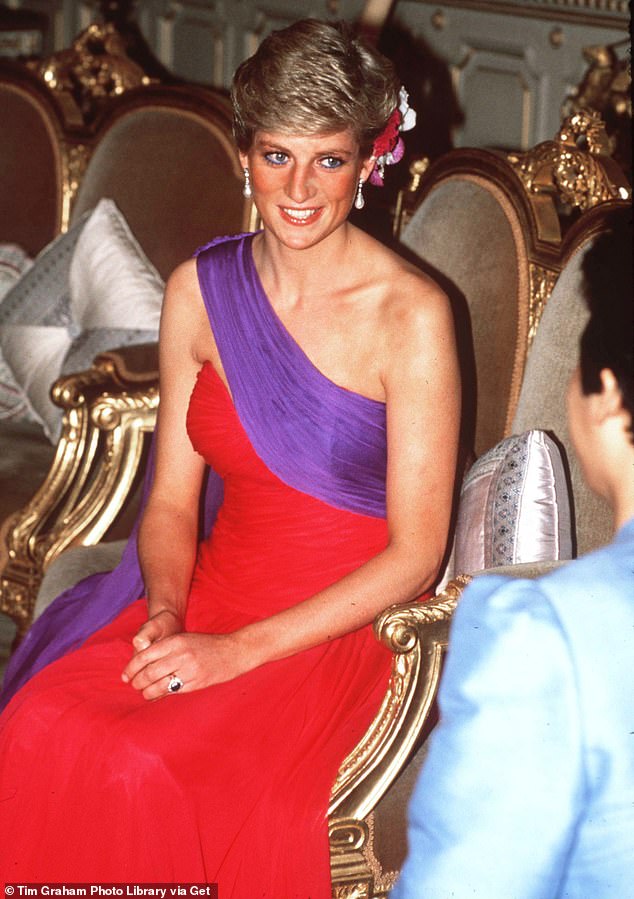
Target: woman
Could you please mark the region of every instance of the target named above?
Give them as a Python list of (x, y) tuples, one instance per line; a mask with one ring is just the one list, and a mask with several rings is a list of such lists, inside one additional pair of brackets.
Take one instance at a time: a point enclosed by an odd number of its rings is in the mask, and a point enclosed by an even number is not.
[[(439, 287), (346, 221), (382, 153), (398, 156), (398, 91), (388, 62), (360, 45), (344, 27), (306, 20), (270, 36), (236, 74), (233, 87), (235, 130), (246, 182), (262, 217), (261, 233), (217, 241), (178, 268), (168, 282), (160, 331), (161, 400), (155, 478), (140, 530), (139, 549), (146, 593), (76, 651), (51, 664), (23, 687), (5, 711), (0, 756), (1, 845), (10, 847), (4, 880), (218, 882), (221, 898), (330, 896), (326, 809), (337, 767), (367, 729), (386, 690), (391, 657), (373, 638), (370, 622), (387, 605), (421, 596), (437, 576), (447, 537), (456, 455), (459, 391), (450, 309)], [(198, 545), (198, 506), (206, 462), (224, 478), (224, 498), (210, 537)]]

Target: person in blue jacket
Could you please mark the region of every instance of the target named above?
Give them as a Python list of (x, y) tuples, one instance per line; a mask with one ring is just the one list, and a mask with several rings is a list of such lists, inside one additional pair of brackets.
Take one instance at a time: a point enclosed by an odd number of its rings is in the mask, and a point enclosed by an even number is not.
[(440, 690), (441, 721), (432, 738), (430, 751), (413, 794), (409, 812), (409, 855), (390, 899), (626, 899), (634, 896), (634, 335), (631, 209), (615, 215), (609, 232), (598, 238), (584, 258), (585, 293), (591, 316), (581, 339), (580, 362), (568, 389), (568, 416), (571, 435), (588, 485), (612, 505), (616, 535), (609, 545), (533, 581), (491, 576), (478, 577), (465, 592), (453, 619), (447, 664)]

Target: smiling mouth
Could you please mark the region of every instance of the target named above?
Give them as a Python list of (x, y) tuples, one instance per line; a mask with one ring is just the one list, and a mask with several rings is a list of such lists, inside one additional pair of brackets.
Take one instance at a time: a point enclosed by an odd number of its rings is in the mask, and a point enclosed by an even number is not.
[(301, 209), (296, 209), (285, 207), (280, 207), (283, 217), (288, 221), (294, 224), (303, 226), (311, 223), (318, 217), (321, 212), (321, 208)]

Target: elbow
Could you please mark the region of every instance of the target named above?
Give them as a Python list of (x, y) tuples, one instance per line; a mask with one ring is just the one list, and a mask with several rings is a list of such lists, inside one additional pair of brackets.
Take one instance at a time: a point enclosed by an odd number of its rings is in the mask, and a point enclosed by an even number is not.
[(443, 565), (446, 560), (446, 551), (444, 546), (425, 543), (407, 541), (404, 545), (392, 544), (395, 552), (397, 568), (406, 583), (406, 591), (410, 599), (414, 599), (431, 590), (439, 581)]

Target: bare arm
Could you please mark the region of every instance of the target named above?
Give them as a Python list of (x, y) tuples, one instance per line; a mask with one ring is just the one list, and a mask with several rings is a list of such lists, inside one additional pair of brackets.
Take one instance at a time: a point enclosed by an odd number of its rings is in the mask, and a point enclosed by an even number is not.
[(149, 621), (141, 630), (133, 643), (138, 651), (157, 639), (181, 630), (196, 555), (198, 510), (204, 462), (192, 447), (186, 432), (185, 420), (189, 399), (200, 363), (196, 356), (196, 336), (200, 330), (200, 312), (202, 301), (198, 294), (194, 263), (189, 261), (175, 271), (167, 286), (161, 321), (159, 352), (161, 398), (158, 416), (156, 467), (154, 483), (141, 525), (139, 536), (139, 554), (148, 602)]
[(330, 587), (302, 603), (243, 629), (238, 636), (249, 652), (260, 656), (260, 664), (335, 638), (370, 623), (388, 605), (414, 599), (434, 583), (446, 546), (455, 476), (460, 408), (460, 389), (452, 316), (447, 299), (433, 284), (424, 304), (404, 309), (391, 324), (385, 380), (387, 410), (388, 461), (387, 476), (387, 510), (389, 541), (385, 550)]
[[(127, 668), (127, 677), (149, 700), (165, 694), (165, 677), (176, 670), (185, 682), (185, 690), (197, 689), (230, 679), (267, 662), (282, 658), (363, 627), (388, 605), (415, 598), (434, 583), (446, 544), (456, 464), (460, 397), (459, 377), (453, 335), (453, 322), (447, 299), (436, 287), (427, 283), (421, 302), (400, 303), (390, 324), (384, 375), (387, 404), (388, 456), (387, 486), (388, 544), (384, 551), (336, 583), (300, 604), (227, 635), (178, 634), (138, 655)], [(416, 276), (408, 280), (410, 290), (421, 290), (421, 282)]]

